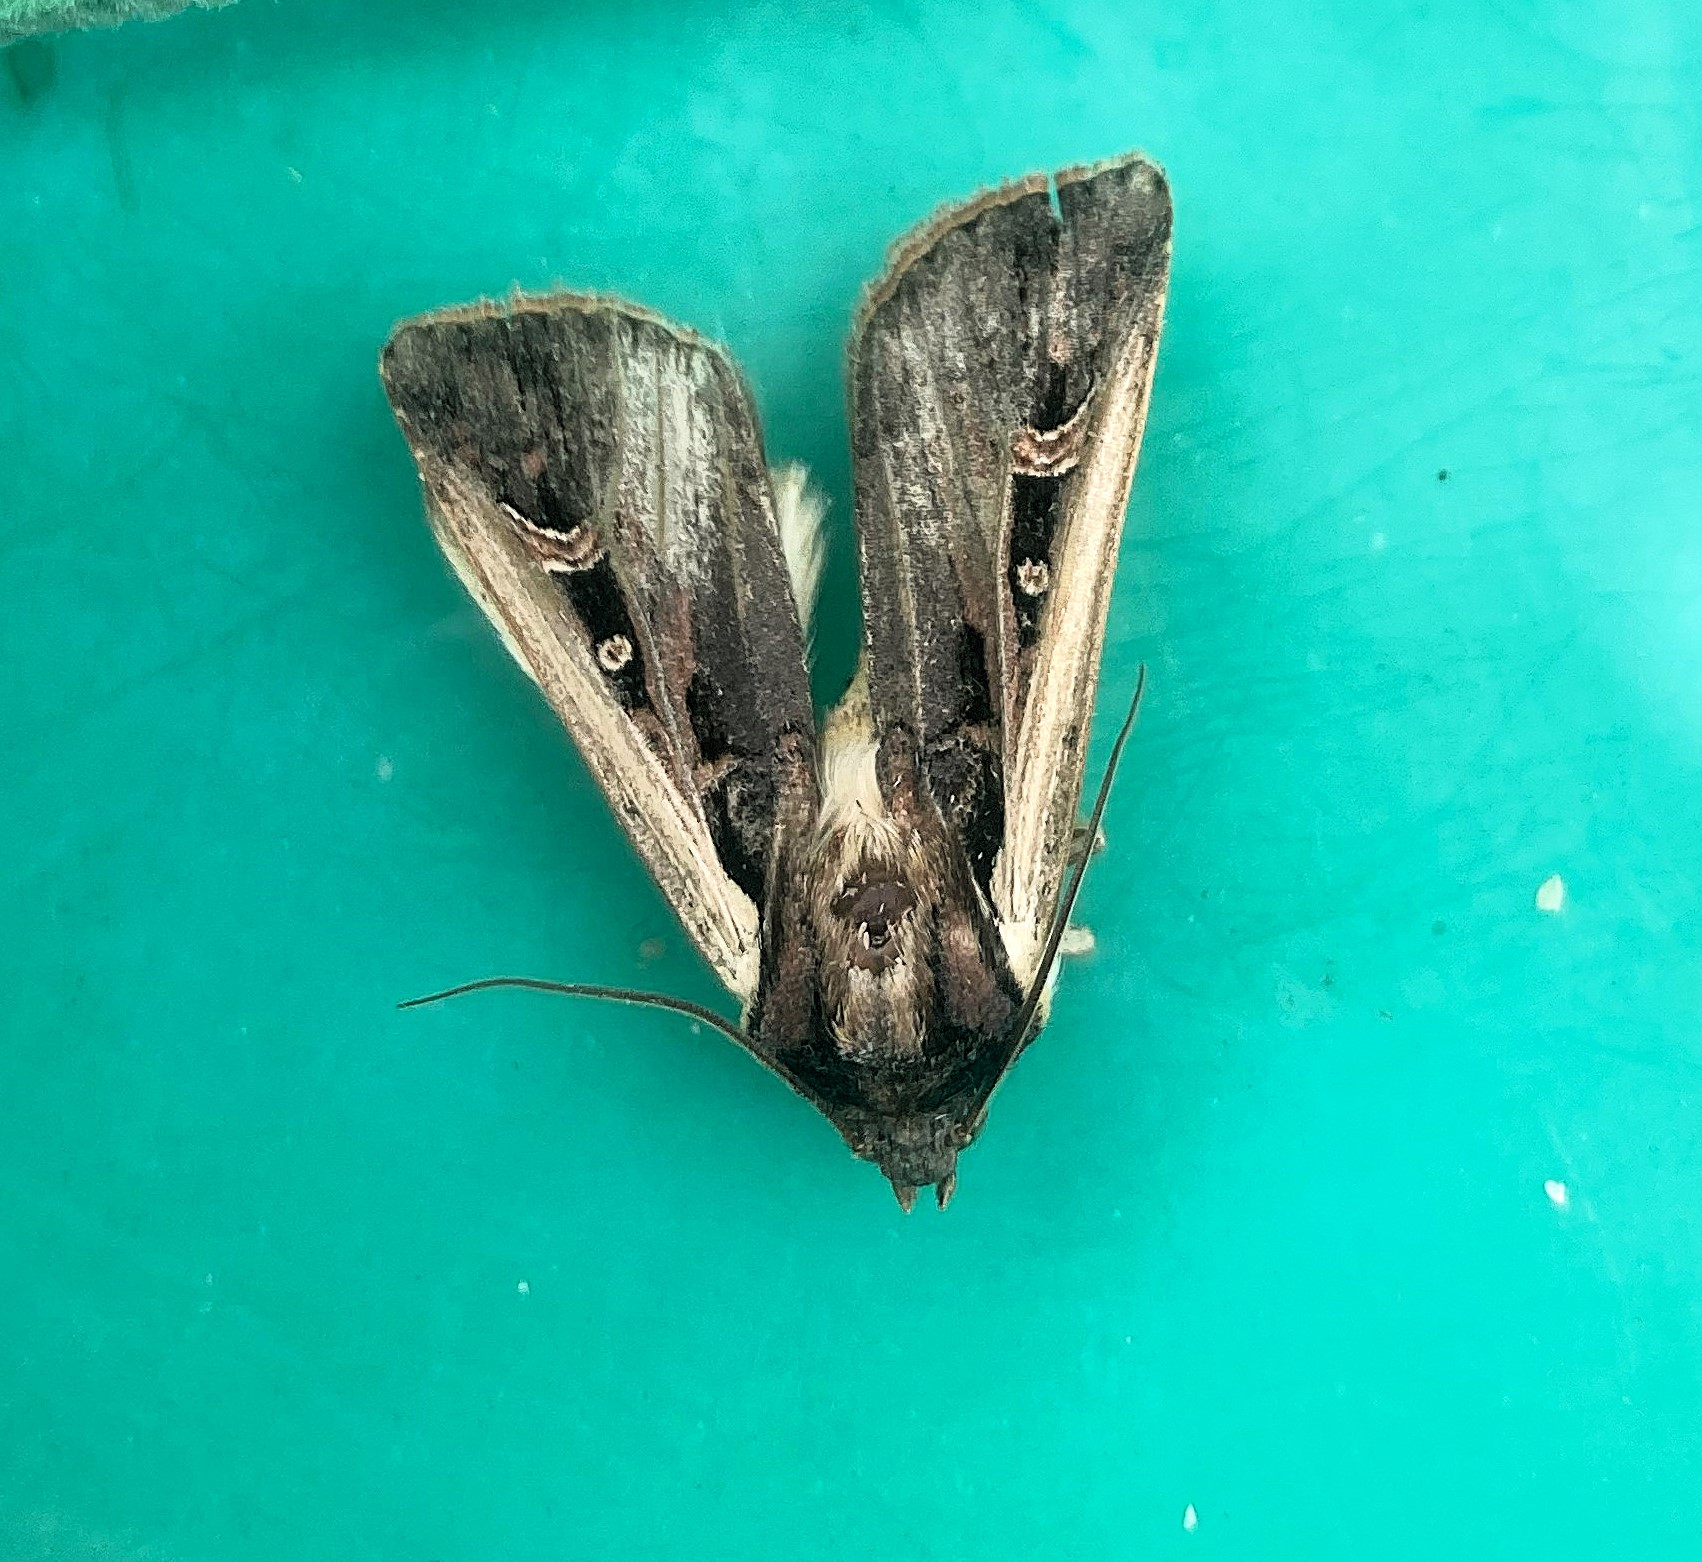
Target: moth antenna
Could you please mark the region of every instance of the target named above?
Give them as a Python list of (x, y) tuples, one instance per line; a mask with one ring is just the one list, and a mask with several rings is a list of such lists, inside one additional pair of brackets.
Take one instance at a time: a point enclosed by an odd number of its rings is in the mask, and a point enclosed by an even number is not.
[[(1014, 1059), (1026, 1045), (1052, 969), (1057, 959), (1086, 871), (1091, 850), (1076, 863), (1071, 881), (1059, 904), (1030, 990), (1013, 1022), (1007, 1043), (1006, 1059)], [(1127, 714), (1113, 745), (1086, 830), (1086, 839), (1090, 842), (1096, 840), (1121, 755), (1136, 722), (1144, 692), (1146, 669), (1144, 663), (1138, 669), (1136, 685)]]
[(466, 983), (399, 1003), (399, 1010), (418, 1008), (479, 991), (510, 988), (659, 1008), (684, 1015), (712, 1027), (747, 1049), (754, 1048), (754, 1041), (747, 1033), (704, 1005), (669, 995), (594, 984), (567, 983), (526, 977), (493, 977)]

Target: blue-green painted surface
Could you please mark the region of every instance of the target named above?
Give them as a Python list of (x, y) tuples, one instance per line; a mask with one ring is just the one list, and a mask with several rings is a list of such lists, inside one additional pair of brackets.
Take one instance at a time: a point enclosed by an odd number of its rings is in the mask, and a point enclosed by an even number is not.
[[(1695, 1557), (1702, 1511), (1702, 21), (1684, 0), (1231, 4), (560, 5), (246, 2), (230, 11), (70, 39), (0, 80), (0, 831), (0, 1556), (191, 1562), (494, 1558), (821, 1559)], [(451, 980), (510, 969), (715, 994), (550, 718), (439, 566), (373, 365), (396, 316), (521, 284), (615, 288), (729, 340), (756, 384), (773, 454), (810, 461), (836, 501), (818, 693), (844, 678), (855, 634), (840, 353), (854, 293), (899, 229), (984, 182), (1140, 145), (1169, 166), (1179, 205), (1171, 319), (1109, 632), (1107, 707), (1150, 665), (1150, 696), (1085, 902), (1100, 950), (1068, 971), (1050, 1029), (1008, 1082), (949, 1214), (906, 1218), (824, 1124), (732, 1048), (660, 1015), (501, 998), (399, 1016), (392, 1002)], [(1534, 903), (1550, 874), (1567, 886), (1557, 915)]]

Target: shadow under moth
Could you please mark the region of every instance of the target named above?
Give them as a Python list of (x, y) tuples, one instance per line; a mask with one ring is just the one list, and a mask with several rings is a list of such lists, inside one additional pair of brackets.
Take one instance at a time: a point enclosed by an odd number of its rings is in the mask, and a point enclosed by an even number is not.
[(826, 1115), (858, 1156), (880, 1166), (907, 1211), (927, 1184), (943, 1209), (996, 1086), (1045, 1018), (1056, 961), (1138, 691), (1087, 826), (1076, 822), (1108, 603), (1156, 358), (1168, 274), (1172, 206), (1161, 169), (1134, 155), (1016, 181), (944, 209), (902, 239), (860, 304), (850, 341), (849, 396), (863, 619), (860, 663), (846, 694), (817, 729), (807, 671), (809, 626), (822, 559), (821, 506), (796, 469), (769, 472), (748, 387), (725, 350), (655, 314), (608, 297), (563, 292), (446, 310), (400, 323), (382, 352), (381, 378), (419, 468), (434, 534), (460, 577), (566, 726), (628, 835), (701, 953), (743, 1007), (739, 1025), (686, 1000), (585, 984), (497, 978), (450, 991), (509, 985), (659, 1004), (720, 1028)]

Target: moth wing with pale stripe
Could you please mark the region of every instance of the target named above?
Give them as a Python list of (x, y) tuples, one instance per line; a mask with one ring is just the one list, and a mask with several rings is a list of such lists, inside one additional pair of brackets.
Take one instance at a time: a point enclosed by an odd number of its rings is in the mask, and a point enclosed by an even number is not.
[(790, 836), (813, 821), (816, 805), (814, 729), (803, 642), (750, 396), (735, 368), (718, 348), (648, 312), (593, 295), (561, 294), (444, 311), (401, 323), (384, 349), (380, 371), (421, 474), (433, 529), (456, 571), (565, 724), (627, 833), (691, 937), (728, 988), (748, 1002), (759, 982), (762, 922)]
[(1168, 277), (1172, 208), (1162, 170), (1139, 155), (1014, 182), (942, 211), (903, 240), (865, 299), (853, 338), (850, 369), (856, 502), (865, 618), (865, 665), (874, 730), (913, 732), (930, 793), (963, 846), (998, 922), (1014, 977), (1025, 991), (1036, 979), (1071, 851), (1106, 619), (1125, 510), (1147, 409)]

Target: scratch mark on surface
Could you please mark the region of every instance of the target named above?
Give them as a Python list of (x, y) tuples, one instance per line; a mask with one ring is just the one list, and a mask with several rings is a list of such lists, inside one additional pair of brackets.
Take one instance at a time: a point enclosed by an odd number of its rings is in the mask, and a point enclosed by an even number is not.
[(113, 84), (108, 93), (104, 126), (115, 192), (120, 208), (127, 213), (137, 212), (139, 204), (132, 163), (127, 149), (124, 120), (126, 86), (122, 80)]
[(17, 102), (27, 110), (53, 90), (57, 77), (57, 61), (52, 47), (41, 39), (26, 38), (12, 44), (3, 51), (6, 69)]
[(0, 779), (7, 788), (26, 786), (76, 734), (106, 719), (138, 693), (159, 684), (167, 685), (206, 660), (222, 656), (253, 633), (313, 602), (323, 594), (323, 583), (312, 579), (296, 589), (264, 602), (205, 638), (194, 641), (151, 667), (139, 668), (79, 706), (45, 722), (25, 740), (10, 744), (4, 753), (4, 768), (0, 770)]

